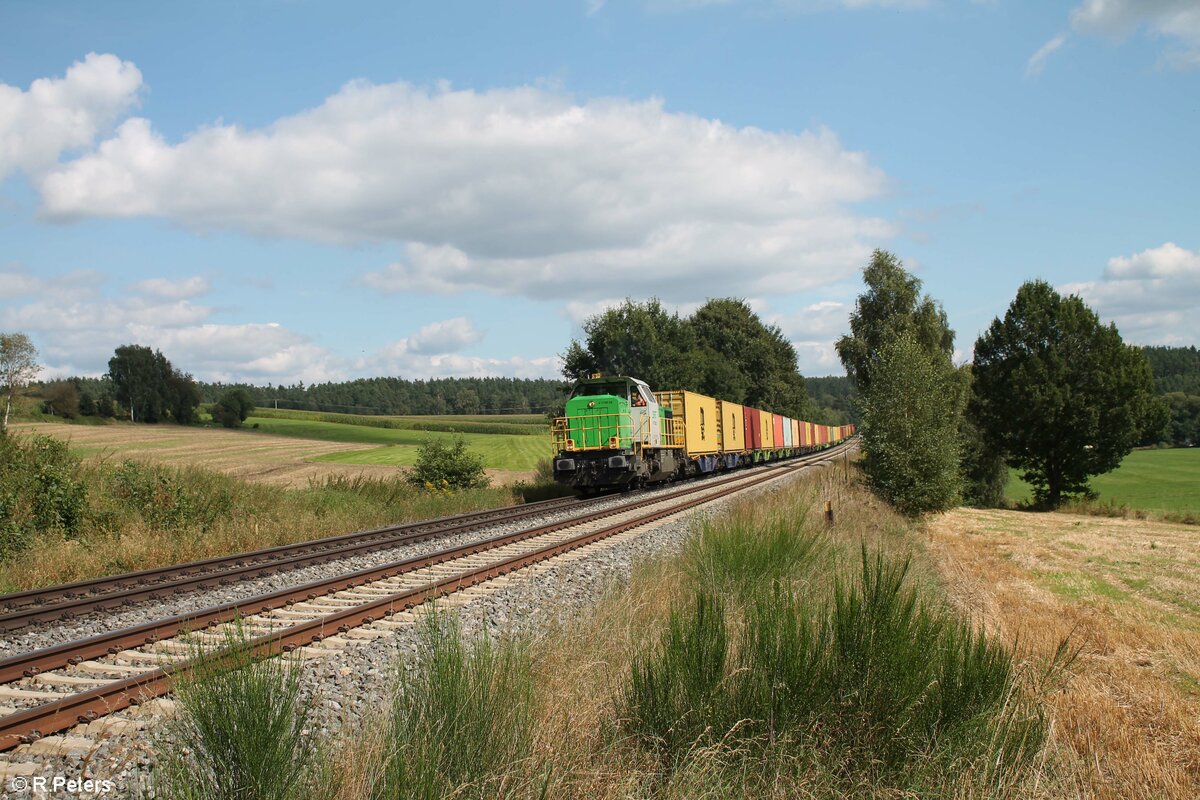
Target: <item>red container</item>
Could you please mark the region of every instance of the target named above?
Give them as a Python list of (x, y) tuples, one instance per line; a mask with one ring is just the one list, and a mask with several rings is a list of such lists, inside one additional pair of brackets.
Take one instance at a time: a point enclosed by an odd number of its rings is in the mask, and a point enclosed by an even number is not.
[(773, 418), (773, 431), (775, 446), (776, 450), (785, 448), (784, 417), (776, 413)]
[(745, 407), (744, 412), (745, 446), (749, 450), (760, 450), (762, 440), (759, 416), (760, 412), (756, 409)]

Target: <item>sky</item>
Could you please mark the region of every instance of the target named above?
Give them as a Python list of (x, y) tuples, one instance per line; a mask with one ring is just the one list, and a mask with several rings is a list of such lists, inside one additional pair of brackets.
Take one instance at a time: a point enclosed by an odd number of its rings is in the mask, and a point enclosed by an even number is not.
[(656, 298), (683, 314), (712, 297), (739, 296), (794, 342), (804, 375), (843, 374), (831, 345), (844, 332), (873, 249), (895, 252), (948, 312), (960, 362), (1026, 279), (1041, 278), (1084, 299), (1128, 341), (1143, 344), (1200, 344), (1200, 0), (556, 0), (552, 2), (324, 3), (290, 0), (190, 3), (1, 1), (0, 6), (0, 331), (25, 331), (39, 349), (44, 377), (102, 374), (115, 346), (148, 344), (201, 380), (287, 385), (386, 375), (559, 377), (559, 355), (587, 317), (626, 299)]

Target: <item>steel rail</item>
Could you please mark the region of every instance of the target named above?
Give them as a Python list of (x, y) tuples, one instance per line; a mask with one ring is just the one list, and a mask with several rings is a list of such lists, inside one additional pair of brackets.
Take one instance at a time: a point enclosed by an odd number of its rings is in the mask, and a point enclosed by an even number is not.
[[(798, 471), (841, 454), (847, 446), (843, 446), (784, 463), (782, 468), (751, 476), (736, 476), (693, 488), (667, 498), (643, 500), (614, 509), (608, 509), (568, 522), (554, 523), (526, 532), (488, 539), (492, 546), (470, 545), (391, 565), (436, 559), (423, 566), (452, 559), (448, 554), (471, 555), (517, 541), (641, 507), (697, 494), (701, 495), (613, 525), (381, 598), (259, 637), (247, 645), (255, 657), (320, 641), (330, 635), (387, 617), (436, 597), (442, 596), (663, 518)], [(0, 720), (0, 752), (169, 692), (172, 676), (187, 669), (187, 663), (166, 666), (14, 713)], [(257, 606), (260, 612), (288, 604), (285, 594), (310, 598), (358, 585), (371, 579), (361, 572), (232, 605), (211, 609), (189, 618), (177, 617), (167, 621), (162, 633), (173, 636), (185, 623), (194, 629), (237, 618), (240, 609)], [(147, 637), (144, 630), (154, 623), (75, 643), (75, 656), (65, 655), (71, 646), (65, 645), (28, 655), (45, 657), (56, 651), (50, 661), (60, 666), (88, 657), (84, 653), (103, 654), (155, 642), (159, 637)], [(97, 652), (106, 637), (132, 637), (122, 645), (112, 643)], [(0, 662), (10, 672), (21, 656)], [(325, 589), (310, 595), (305, 589)]]

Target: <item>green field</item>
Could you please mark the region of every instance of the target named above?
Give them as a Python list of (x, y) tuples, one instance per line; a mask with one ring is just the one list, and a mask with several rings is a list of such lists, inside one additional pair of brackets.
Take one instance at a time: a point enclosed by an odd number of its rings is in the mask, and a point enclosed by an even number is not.
[(549, 428), (547, 418), (539, 415), (493, 415), (388, 416), (380, 415), (359, 415), (338, 413), (259, 408), (254, 412), (256, 417), (262, 418), (325, 422), (376, 428), (430, 431), (452, 433), (506, 434), (519, 435), (545, 435)]
[[(1126, 457), (1118, 469), (1106, 474), (1094, 477), (1091, 482), (1092, 487), (1099, 495), (1099, 501), (1149, 511), (1180, 512), (1200, 512), (1200, 447), (1155, 450), (1136, 450)], [(1011, 469), (1005, 495), (1016, 502), (1028, 502), (1032, 500), (1031, 488)]]
[(348, 420), (344, 422), (332, 422), (321, 419), (263, 417), (255, 415), (246, 420), (246, 425), (257, 425), (259, 432), (292, 437), (337, 442), (381, 445), (376, 449), (329, 454), (316, 457), (312, 461), (351, 464), (365, 464), (406, 466), (415, 463), (418, 446), (428, 438), (451, 442), (456, 435), (461, 435), (471, 450), (483, 456), (487, 468), (506, 470), (533, 470), (539, 459), (550, 456), (549, 433), (544, 431), (537, 435), (525, 435), (505, 433), (455, 433), (395, 428), (375, 427)]

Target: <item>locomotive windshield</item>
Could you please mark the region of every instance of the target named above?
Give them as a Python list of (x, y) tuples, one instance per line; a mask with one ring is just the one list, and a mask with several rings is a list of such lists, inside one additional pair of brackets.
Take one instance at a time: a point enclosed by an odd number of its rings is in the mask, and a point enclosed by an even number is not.
[(629, 399), (628, 384), (623, 381), (606, 381), (608, 382), (578, 384), (573, 391), (571, 397), (601, 395), (612, 395), (627, 400)]

